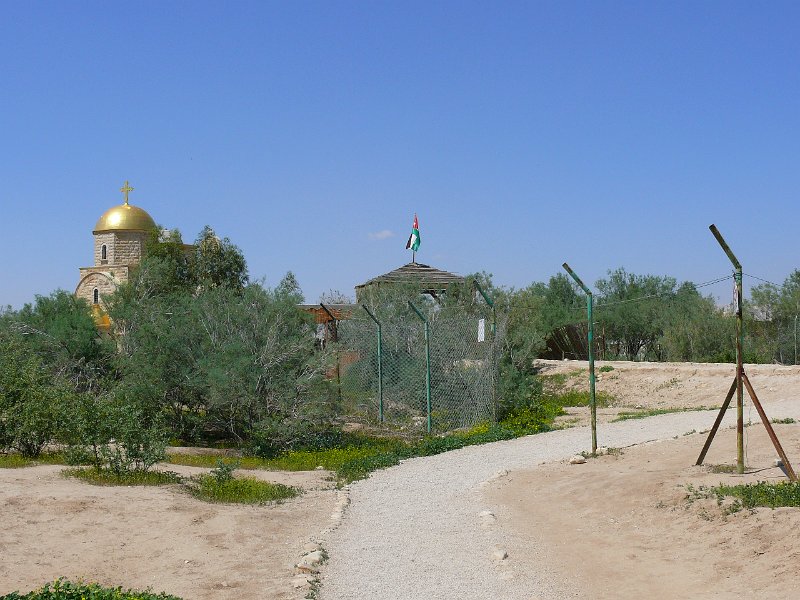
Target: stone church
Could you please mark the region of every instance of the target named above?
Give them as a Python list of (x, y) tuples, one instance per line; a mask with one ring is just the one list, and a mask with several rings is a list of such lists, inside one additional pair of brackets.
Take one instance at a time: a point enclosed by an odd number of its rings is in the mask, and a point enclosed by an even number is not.
[(129, 203), (128, 195), (133, 189), (127, 181), (120, 191), (124, 194), (124, 203), (109, 209), (100, 217), (93, 230), (94, 244), (94, 266), (80, 268), (80, 276), (75, 295), (88, 301), (95, 309), (95, 314), (98, 318), (102, 312), (102, 296), (112, 293), (118, 285), (128, 280), (130, 268), (138, 263), (141, 259), (146, 241), (156, 227), (156, 223), (146, 211)]

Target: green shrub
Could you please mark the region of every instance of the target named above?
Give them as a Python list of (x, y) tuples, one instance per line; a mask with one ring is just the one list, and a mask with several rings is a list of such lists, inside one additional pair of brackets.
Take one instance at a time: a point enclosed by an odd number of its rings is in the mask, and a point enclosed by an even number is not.
[(511, 432), (516, 436), (526, 435), (550, 431), (555, 417), (564, 414), (563, 409), (557, 404), (543, 402), (535, 406), (520, 408), (507, 415), (505, 419), (499, 425)]
[[(583, 390), (568, 390), (555, 394), (548, 394), (545, 398), (545, 402), (554, 404), (560, 407), (572, 407), (589, 406), (590, 402), (590, 392)], [(602, 407), (608, 406), (614, 402), (614, 397), (606, 392), (597, 391), (595, 395), (596, 405)]]
[(221, 459), (217, 459), (215, 468), (211, 470), (210, 475), (214, 477), (217, 483), (221, 485), (233, 479), (234, 471), (239, 468), (240, 462), (236, 461), (226, 462)]
[(382, 440), (378, 440), (374, 445), (348, 446), (344, 448), (335, 448), (319, 451), (293, 451), (268, 461), (269, 468), (283, 470), (312, 470), (319, 466), (331, 471), (337, 471), (345, 464), (353, 460), (364, 459), (378, 454), (395, 452), (407, 445), (402, 442), (386, 443)]
[(491, 424), (480, 424), (465, 432), (458, 432), (440, 436), (427, 436), (415, 444), (400, 444), (388, 451), (381, 451), (372, 453), (366, 452), (341, 464), (337, 470), (337, 475), (341, 483), (345, 483), (365, 478), (373, 471), (397, 465), (402, 460), (414, 457), (425, 456), (431, 456), (468, 446), (493, 442), (518, 437), (515, 433), (502, 426)]
[(0, 454), (0, 468), (19, 468), (47, 464), (51, 465), (58, 464), (68, 464), (64, 454), (57, 452), (43, 452), (35, 458), (27, 458), (18, 453)]
[(415, 454), (418, 456), (430, 456), (462, 448), (468, 445), (470, 445), (468, 439), (460, 436), (450, 435), (444, 436), (435, 436), (427, 437), (417, 444), (415, 448)]
[(21, 468), (31, 466), (35, 464), (34, 459), (27, 458), (15, 453), (16, 454), (6, 454), (0, 455), (0, 468)]
[(12, 449), (29, 458), (36, 458), (55, 437), (61, 421), (64, 407), (68, 405), (72, 394), (66, 382), (51, 375), (31, 348), (10, 334), (0, 333), (0, 418), (0, 451)]
[(146, 471), (155, 464), (164, 459), (168, 433), (158, 420), (148, 422), (147, 415), (141, 410), (131, 406), (120, 405), (111, 413), (112, 423), (112, 429), (116, 434), (113, 442), (101, 446), (101, 454), (111, 470), (120, 473), (131, 471)]
[(210, 502), (227, 503), (261, 504), (293, 498), (300, 494), (299, 489), (281, 484), (267, 482), (252, 478), (221, 478), (214, 474), (198, 476), (195, 480), (195, 484), (191, 488), (192, 494), (199, 499)]
[(315, 423), (303, 420), (291, 419), (275, 419), (261, 420), (249, 433), (246, 450), (253, 455), (264, 458), (274, 458), (286, 452), (294, 450), (306, 450), (311, 451), (322, 450), (344, 446), (351, 441), (341, 429), (332, 425)]
[(106, 588), (94, 583), (73, 583), (64, 579), (60, 579), (52, 583), (48, 583), (40, 589), (26, 594), (15, 592), (6, 595), (0, 596), (0, 600), (182, 600), (177, 597), (163, 593), (155, 594), (148, 591), (142, 591), (124, 590), (120, 587), (114, 588)]
[(505, 419), (508, 415), (516, 410), (529, 407), (539, 402), (543, 394), (543, 386), (541, 378), (532, 373), (522, 371), (512, 364), (507, 362), (501, 364), (498, 385), (498, 399), (496, 410), (496, 417), (499, 422)]
[(341, 482), (349, 482), (365, 478), (373, 471), (390, 467), (399, 464), (400, 460), (414, 456), (411, 452), (407, 454), (399, 452), (382, 452), (361, 456), (344, 462), (337, 470), (337, 476)]
[(784, 507), (800, 507), (800, 482), (780, 482), (776, 483), (759, 482), (752, 484), (745, 484), (733, 486), (720, 485), (713, 489), (719, 500), (728, 497), (736, 497), (744, 508), (753, 508), (761, 506), (773, 508)]
[(710, 410), (709, 408), (700, 406), (702, 407), (686, 407), (664, 408), (645, 409), (638, 411), (622, 411), (618, 413), (617, 417), (611, 421), (614, 422), (629, 420), (634, 419), (639, 419), (673, 413)]
[(614, 367), (610, 365), (604, 365), (599, 368), (599, 372), (603, 373), (608, 372), (614, 371)]
[(62, 476), (80, 479), (94, 485), (123, 486), (154, 486), (181, 483), (182, 479), (177, 473), (166, 471), (126, 471), (119, 473), (110, 469), (80, 468), (73, 468), (62, 471)]
[[(211, 468), (215, 467), (220, 460), (224, 461), (233, 459), (220, 459), (218, 455), (202, 454), (194, 454), (168, 453), (166, 457), (165, 462), (172, 464), (199, 467)], [(269, 469), (267, 460), (255, 457), (244, 457), (235, 459), (238, 464), (237, 468), (242, 469)]]
[(92, 464), (98, 472), (107, 469), (120, 476), (131, 471), (146, 471), (166, 457), (165, 452), (169, 434), (159, 414), (153, 414), (147, 409), (120, 392), (116, 397), (97, 397), (87, 394), (81, 395), (73, 407), (65, 436), (69, 444), (67, 454), (72, 464)]

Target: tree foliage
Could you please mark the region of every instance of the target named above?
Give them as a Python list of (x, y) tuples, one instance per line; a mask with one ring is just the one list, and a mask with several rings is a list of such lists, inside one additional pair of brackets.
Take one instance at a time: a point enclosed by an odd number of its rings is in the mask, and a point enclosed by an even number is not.
[(41, 360), (53, 377), (68, 380), (76, 391), (99, 390), (104, 384), (104, 379), (108, 376), (114, 351), (114, 345), (100, 335), (96, 326), (90, 305), (85, 301), (63, 290), (57, 290), (48, 296), (36, 296), (34, 304), (27, 304), (17, 313), (6, 315), (6, 327), (24, 336), (29, 347)]
[(781, 286), (767, 283), (754, 287), (751, 292), (752, 302), (746, 304), (750, 325), (746, 332), (760, 352), (759, 359), (787, 363), (797, 363), (797, 338), (798, 316), (800, 316), (800, 270), (793, 270)]
[(0, 335), (0, 404), (0, 451), (16, 450), (26, 457), (37, 457), (48, 443), (52, 441), (58, 432), (64, 410), (73, 394), (66, 381), (58, 378), (54, 379), (33, 347), (20, 336), (4, 330)]
[[(258, 283), (248, 283), (246, 264), (239, 250), (226, 239), (221, 241), (206, 227), (189, 254), (176, 236), (151, 241), (147, 256), (138, 267), (133, 278), (108, 299), (109, 312), (117, 332), (120, 387), (154, 412), (162, 413), (177, 438), (195, 441), (212, 434), (242, 440), (262, 419), (283, 418), (324, 411), (325, 403), (310, 403), (311, 391), (321, 384), (325, 360), (314, 351), (314, 332), (308, 316), (296, 307), (303, 297), (296, 279), (290, 271), (273, 290)], [(150, 284), (165, 266), (187, 274), (157, 286)]]
[(683, 361), (704, 362), (732, 362), (735, 358), (735, 322), (731, 315), (726, 315), (721, 308), (716, 305), (713, 297), (703, 297), (691, 283), (683, 283), (662, 307), (664, 314), (663, 333), (659, 339), (660, 359), (679, 362)]
[[(98, 334), (91, 305), (62, 290), (40, 297), (18, 311), (0, 310), (0, 451), (14, 450), (33, 457), (54, 440), (64, 443), (98, 469), (145, 470), (162, 457), (168, 437), (194, 442), (233, 440), (269, 456), (293, 447), (324, 447), (342, 438), (331, 426), (344, 407), (332, 392), (334, 347), (315, 345), (315, 319), (298, 308), (304, 294), (291, 271), (274, 287), (250, 281), (242, 250), (206, 226), (192, 245), (184, 244), (179, 231), (153, 231), (141, 263), (131, 271), (130, 280), (104, 300), (113, 325), (109, 337)], [(362, 290), (358, 298), (384, 325), (384, 358), (399, 366), (385, 376), (384, 385), (395, 400), (420, 396), (403, 373), (425, 373), (421, 323), (409, 306), (409, 300), (425, 315), (432, 332), (458, 323), (455, 345), (476, 334), (476, 319), (496, 320), (504, 328), (503, 347), (491, 349), (491, 358), (499, 363), (497, 418), (550, 417), (534, 361), (545, 352), (556, 331), (586, 323), (585, 298), (571, 279), (562, 273), (517, 290), (495, 286), (489, 273), (474, 273), (442, 292), (424, 293), (415, 284), (378, 285)], [(607, 358), (689, 361), (733, 361), (735, 345), (735, 318), (688, 282), (680, 284), (672, 277), (633, 274), (620, 267), (596, 282), (595, 330), (602, 335)], [(782, 285), (765, 284), (752, 289), (752, 300), (746, 303), (745, 360), (794, 362), (796, 349), (794, 333), (800, 311), (800, 271), (795, 270)], [(487, 355), (470, 348), (459, 358), (433, 347), (434, 394), (468, 397), (467, 364), (485, 362)], [(332, 290), (320, 298), (325, 303), (349, 303), (349, 297)], [(373, 339), (364, 335), (364, 355), (373, 356)], [(362, 360), (360, 368), (373, 371), (375, 364)], [(353, 366), (344, 376), (359, 375)], [(364, 327), (374, 327), (362, 314)], [(491, 304), (477, 292), (483, 288)]]
[(612, 348), (613, 355), (630, 360), (634, 360), (656, 351), (656, 344), (662, 334), (664, 325), (663, 310), (663, 303), (672, 299), (675, 295), (676, 279), (650, 275), (638, 275), (627, 272), (624, 268), (609, 272), (608, 277), (597, 281), (595, 285), (599, 292), (598, 315), (605, 329), (606, 344)]

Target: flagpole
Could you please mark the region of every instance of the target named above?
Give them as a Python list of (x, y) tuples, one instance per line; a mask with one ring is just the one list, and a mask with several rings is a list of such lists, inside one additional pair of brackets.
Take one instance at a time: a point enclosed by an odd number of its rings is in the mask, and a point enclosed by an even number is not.
[(412, 263), (416, 264), (414, 263), (416, 262), (415, 260), (415, 256), (416, 252), (412, 250)]

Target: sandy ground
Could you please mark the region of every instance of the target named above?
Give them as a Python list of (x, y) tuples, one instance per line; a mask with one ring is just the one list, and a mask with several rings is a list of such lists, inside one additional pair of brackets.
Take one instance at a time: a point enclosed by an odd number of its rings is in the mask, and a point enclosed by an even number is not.
[[(515, 472), (497, 481), (486, 495), (510, 544), (508, 551), (517, 563), (515, 569), (532, 569), (537, 566), (526, 561), (526, 544), (535, 539), (547, 550), (546, 561), (585, 598), (629, 599), (728, 598), (790, 599), (800, 597), (797, 567), (800, 562), (800, 542), (795, 534), (800, 526), (800, 510), (794, 508), (745, 510), (730, 515), (713, 499), (690, 500), (687, 486), (733, 485), (759, 481), (787, 481), (782, 471), (772, 466), (777, 454), (745, 391), (745, 435), (747, 472), (743, 475), (720, 472), (714, 465), (736, 465), (736, 431), (729, 429), (718, 432), (702, 467), (693, 466), (708, 434), (676, 431), (676, 439), (622, 449), (622, 453), (591, 459), (584, 465), (553, 463)], [(599, 374), (597, 388), (615, 396), (615, 406), (598, 410), (599, 423), (610, 421), (620, 410), (683, 407), (719, 407), (733, 379), (733, 365), (597, 362), (597, 368), (607, 364), (615, 369)], [(769, 417), (771, 404), (800, 395), (800, 367), (746, 364), (747, 373)], [(567, 373), (573, 386), (585, 389), (588, 363), (577, 361), (541, 361), (543, 373)], [(800, 470), (800, 424), (776, 424), (775, 431), (793, 467)], [(582, 424), (588, 421), (587, 409), (572, 409), (566, 420)]]
[[(194, 499), (177, 486), (155, 487), (100, 487), (61, 477), (59, 466), (42, 466), (19, 469), (0, 469), (0, 505), (3, 516), (0, 541), (0, 595), (17, 590), (26, 592), (60, 576), (99, 582), (105, 585), (167, 592), (188, 599), (302, 599), (308, 590), (293, 588), (294, 567), (307, 545), (329, 526), (338, 501), (337, 493), (323, 471), (300, 473), (246, 472), (263, 479), (302, 487), (304, 494), (285, 503), (259, 507), (211, 504)], [(164, 464), (169, 469), (186, 475), (205, 470)]]
[[(626, 449), (618, 456), (602, 456), (579, 466), (559, 463), (513, 472), (496, 482), (484, 497), (498, 518), (496, 524), (507, 536), (509, 559), (519, 573), (538, 568), (528, 557), (527, 547), (534, 541), (548, 550), (541, 559), (559, 571), (561, 577), (579, 591), (576, 597), (598, 599), (665, 599), (730, 598), (787, 599), (799, 597), (800, 542), (796, 533), (800, 524), (800, 510), (794, 508), (745, 510), (728, 515), (715, 499), (688, 500), (687, 488), (761, 481), (786, 481), (779, 468), (769, 468), (776, 454), (762, 426), (747, 427), (747, 464), (753, 467), (743, 476), (713, 472), (708, 465), (735, 464), (736, 450), (735, 431), (729, 430), (719, 433), (703, 466), (693, 466), (706, 436), (697, 434)], [(800, 425), (776, 425), (777, 434), (790, 458), (800, 459)]]
[[(609, 406), (598, 406), (598, 422), (612, 421), (621, 411), (633, 412), (637, 410), (675, 408), (720, 408), (735, 376), (735, 366), (731, 364), (626, 362), (622, 361), (595, 361), (596, 391), (608, 393), (614, 398)], [(747, 374), (761, 402), (766, 403), (800, 395), (800, 366), (766, 365), (745, 365)], [(565, 388), (588, 389), (588, 361), (553, 361), (541, 360), (536, 363), (542, 375), (566, 374)], [(557, 422), (571, 425), (584, 425), (589, 423), (588, 408), (567, 408), (567, 415), (559, 418)], [(612, 369), (601, 373), (603, 367)]]
[[(493, 509), (509, 554), (507, 573), (531, 571), (542, 566), (541, 560), (583, 598), (733, 598), (796, 598), (800, 579), (795, 573), (800, 555), (800, 543), (794, 533), (800, 525), (799, 509), (745, 511), (726, 516), (713, 500), (687, 501), (686, 486), (783, 478), (771, 465), (775, 455), (760, 424), (747, 427), (747, 462), (752, 472), (742, 477), (693, 466), (705, 436), (675, 430), (676, 439), (627, 448), (619, 455), (590, 459), (584, 466), (556, 462), (518, 467), (482, 488), (483, 503)], [(98, 487), (61, 477), (58, 465), (0, 470), (0, 508), (4, 517), (0, 537), (0, 594), (33, 589), (60, 576), (167, 592), (187, 599), (302, 599), (309, 590), (295, 587), (295, 566), (310, 541), (323, 541), (336, 523), (349, 490), (335, 490), (324, 472), (297, 473), (247, 472), (265, 479), (301, 486), (305, 494), (282, 504), (254, 507), (209, 504), (194, 499), (175, 487)], [(615, 369), (601, 374), (597, 388), (614, 394), (617, 406), (651, 408), (719, 406), (733, 378), (732, 365), (598, 363)], [(767, 410), (800, 393), (800, 367), (751, 366), (747, 371)], [(734, 432), (726, 429), (719, 434), (705, 463), (729, 465), (736, 461)], [(800, 425), (777, 425), (777, 431), (794, 466), (800, 472)], [(585, 385), (586, 364), (574, 361), (541, 364), (545, 373), (571, 372), (576, 386)], [(532, 540), (546, 548), (546, 557), (525, 552)], [(748, 405), (744, 417), (757, 423), (759, 417)], [(167, 467), (186, 474), (203, 471), (187, 467)], [(586, 418), (584, 409), (570, 418)], [(464, 529), (475, 526), (473, 514)]]

